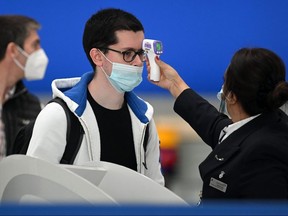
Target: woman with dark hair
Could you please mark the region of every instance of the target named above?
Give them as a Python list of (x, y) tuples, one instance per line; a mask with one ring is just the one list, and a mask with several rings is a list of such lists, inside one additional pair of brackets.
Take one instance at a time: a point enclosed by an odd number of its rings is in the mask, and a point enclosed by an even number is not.
[[(161, 74), (160, 81), (152, 83), (168, 90), (176, 98), (174, 109), (198, 134), (213, 150), (199, 166), (200, 174), (203, 181), (202, 201), (221, 199), (246, 200), (288, 199), (288, 119), (286, 114), (279, 108), (288, 101), (288, 84), (285, 80), (285, 66), (283, 62), (276, 54), (269, 50), (261, 48), (243, 48), (235, 53), (225, 73), (223, 87), (220, 96), (229, 116), (219, 111), (207, 101), (191, 89), (172, 67), (156, 58), (156, 63), (160, 66)], [(148, 63), (147, 67), (149, 73), (150, 67)]]

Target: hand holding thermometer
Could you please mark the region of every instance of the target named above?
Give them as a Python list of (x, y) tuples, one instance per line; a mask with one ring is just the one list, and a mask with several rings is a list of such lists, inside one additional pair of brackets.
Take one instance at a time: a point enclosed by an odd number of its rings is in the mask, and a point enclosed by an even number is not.
[(157, 81), (161, 80), (160, 79), (160, 71), (159, 67), (156, 63), (155, 61), (155, 57), (158, 56), (163, 53), (163, 49), (162, 42), (157, 40), (149, 39), (144, 39), (142, 44), (142, 48), (145, 52), (146, 51), (150, 66), (150, 80)]

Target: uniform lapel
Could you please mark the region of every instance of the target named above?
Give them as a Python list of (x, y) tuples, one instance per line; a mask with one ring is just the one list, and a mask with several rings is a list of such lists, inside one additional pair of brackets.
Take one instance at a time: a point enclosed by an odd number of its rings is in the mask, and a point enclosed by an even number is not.
[(213, 170), (229, 161), (230, 158), (235, 156), (239, 151), (244, 140), (256, 131), (263, 127), (265, 121), (267, 124), (267, 119), (272, 122), (276, 122), (275, 115), (270, 113), (271, 114), (263, 114), (247, 123), (237, 130), (230, 134), (221, 144), (217, 145), (214, 149), (208, 156), (199, 166), (200, 174), (202, 178)]

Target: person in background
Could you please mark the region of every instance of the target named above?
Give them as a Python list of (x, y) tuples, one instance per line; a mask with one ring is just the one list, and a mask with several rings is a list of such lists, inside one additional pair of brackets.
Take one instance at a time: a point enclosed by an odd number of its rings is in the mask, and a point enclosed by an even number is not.
[[(77, 116), (84, 130), (84, 136), (79, 150), (73, 163), (79, 165), (94, 161), (105, 161), (121, 165), (141, 173), (164, 186), (164, 179), (161, 172), (159, 144), (159, 139), (153, 118), (153, 109), (151, 105), (137, 96), (132, 90), (142, 82), (143, 63), (146, 59), (146, 55), (142, 48), (142, 42), (144, 38), (144, 29), (141, 23), (134, 15), (120, 9), (108, 8), (99, 11), (92, 15), (86, 23), (83, 35), (83, 47), (93, 71), (83, 74), (81, 78), (72, 78), (53, 80), (52, 85), (53, 96), (61, 98), (65, 101), (70, 110)], [(27, 155), (45, 160), (54, 163), (59, 163), (63, 155), (66, 145), (66, 135), (67, 123), (64, 111), (59, 104), (52, 102), (45, 106), (37, 118), (35, 123), (32, 137), (28, 148)], [(149, 133), (146, 147), (144, 146), (146, 133)]]
[(0, 18), (0, 158), (2, 158), (13, 153), (13, 142), (20, 128), (36, 118), (42, 107), (39, 99), (34, 95), (28, 91), (24, 84), (22, 79), (33, 80), (42, 79), (44, 75), (48, 63), (48, 59), (40, 44), (40, 39), (38, 33), (37, 33), (40, 28), (40, 24), (35, 20), (29, 17), (21, 15), (1, 15)]
[[(201, 177), (203, 181), (202, 196), (202, 202), (225, 200), (287, 200), (288, 196), (288, 116), (279, 108), (288, 101), (288, 85), (285, 79), (286, 73), (284, 64), (280, 57), (270, 50), (262, 48), (242, 48), (235, 53), (224, 75), (223, 89), (219, 95), (229, 115), (220, 112), (212, 105), (189, 87), (173, 67), (156, 58), (156, 62), (159, 66), (161, 71), (161, 77), (159, 82), (150, 81), (158, 86), (167, 89), (176, 98), (173, 110), (185, 120), (212, 149), (212, 151), (199, 167)], [(150, 69), (148, 63), (148, 79)]]

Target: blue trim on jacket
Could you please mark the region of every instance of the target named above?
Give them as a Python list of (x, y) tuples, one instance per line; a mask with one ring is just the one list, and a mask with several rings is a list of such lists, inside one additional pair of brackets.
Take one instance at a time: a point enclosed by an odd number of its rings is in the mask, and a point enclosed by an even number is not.
[[(68, 97), (77, 104), (78, 104), (78, 108), (74, 111), (78, 116), (82, 115), (86, 107), (87, 95), (87, 87), (90, 82), (93, 78), (94, 74), (94, 72), (88, 72), (84, 74), (83, 74), (80, 80), (76, 85), (64, 92), (63, 91), (64, 95)], [(128, 104), (139, 120), (143, 123), (148, 123), (149, 121), (145, 114), (147, 112), (148, 108), (146, 102), (141, 99), (132, 91), (131, 92), (127, 92), (125, 93), (125, 97), (127, 101)]]

